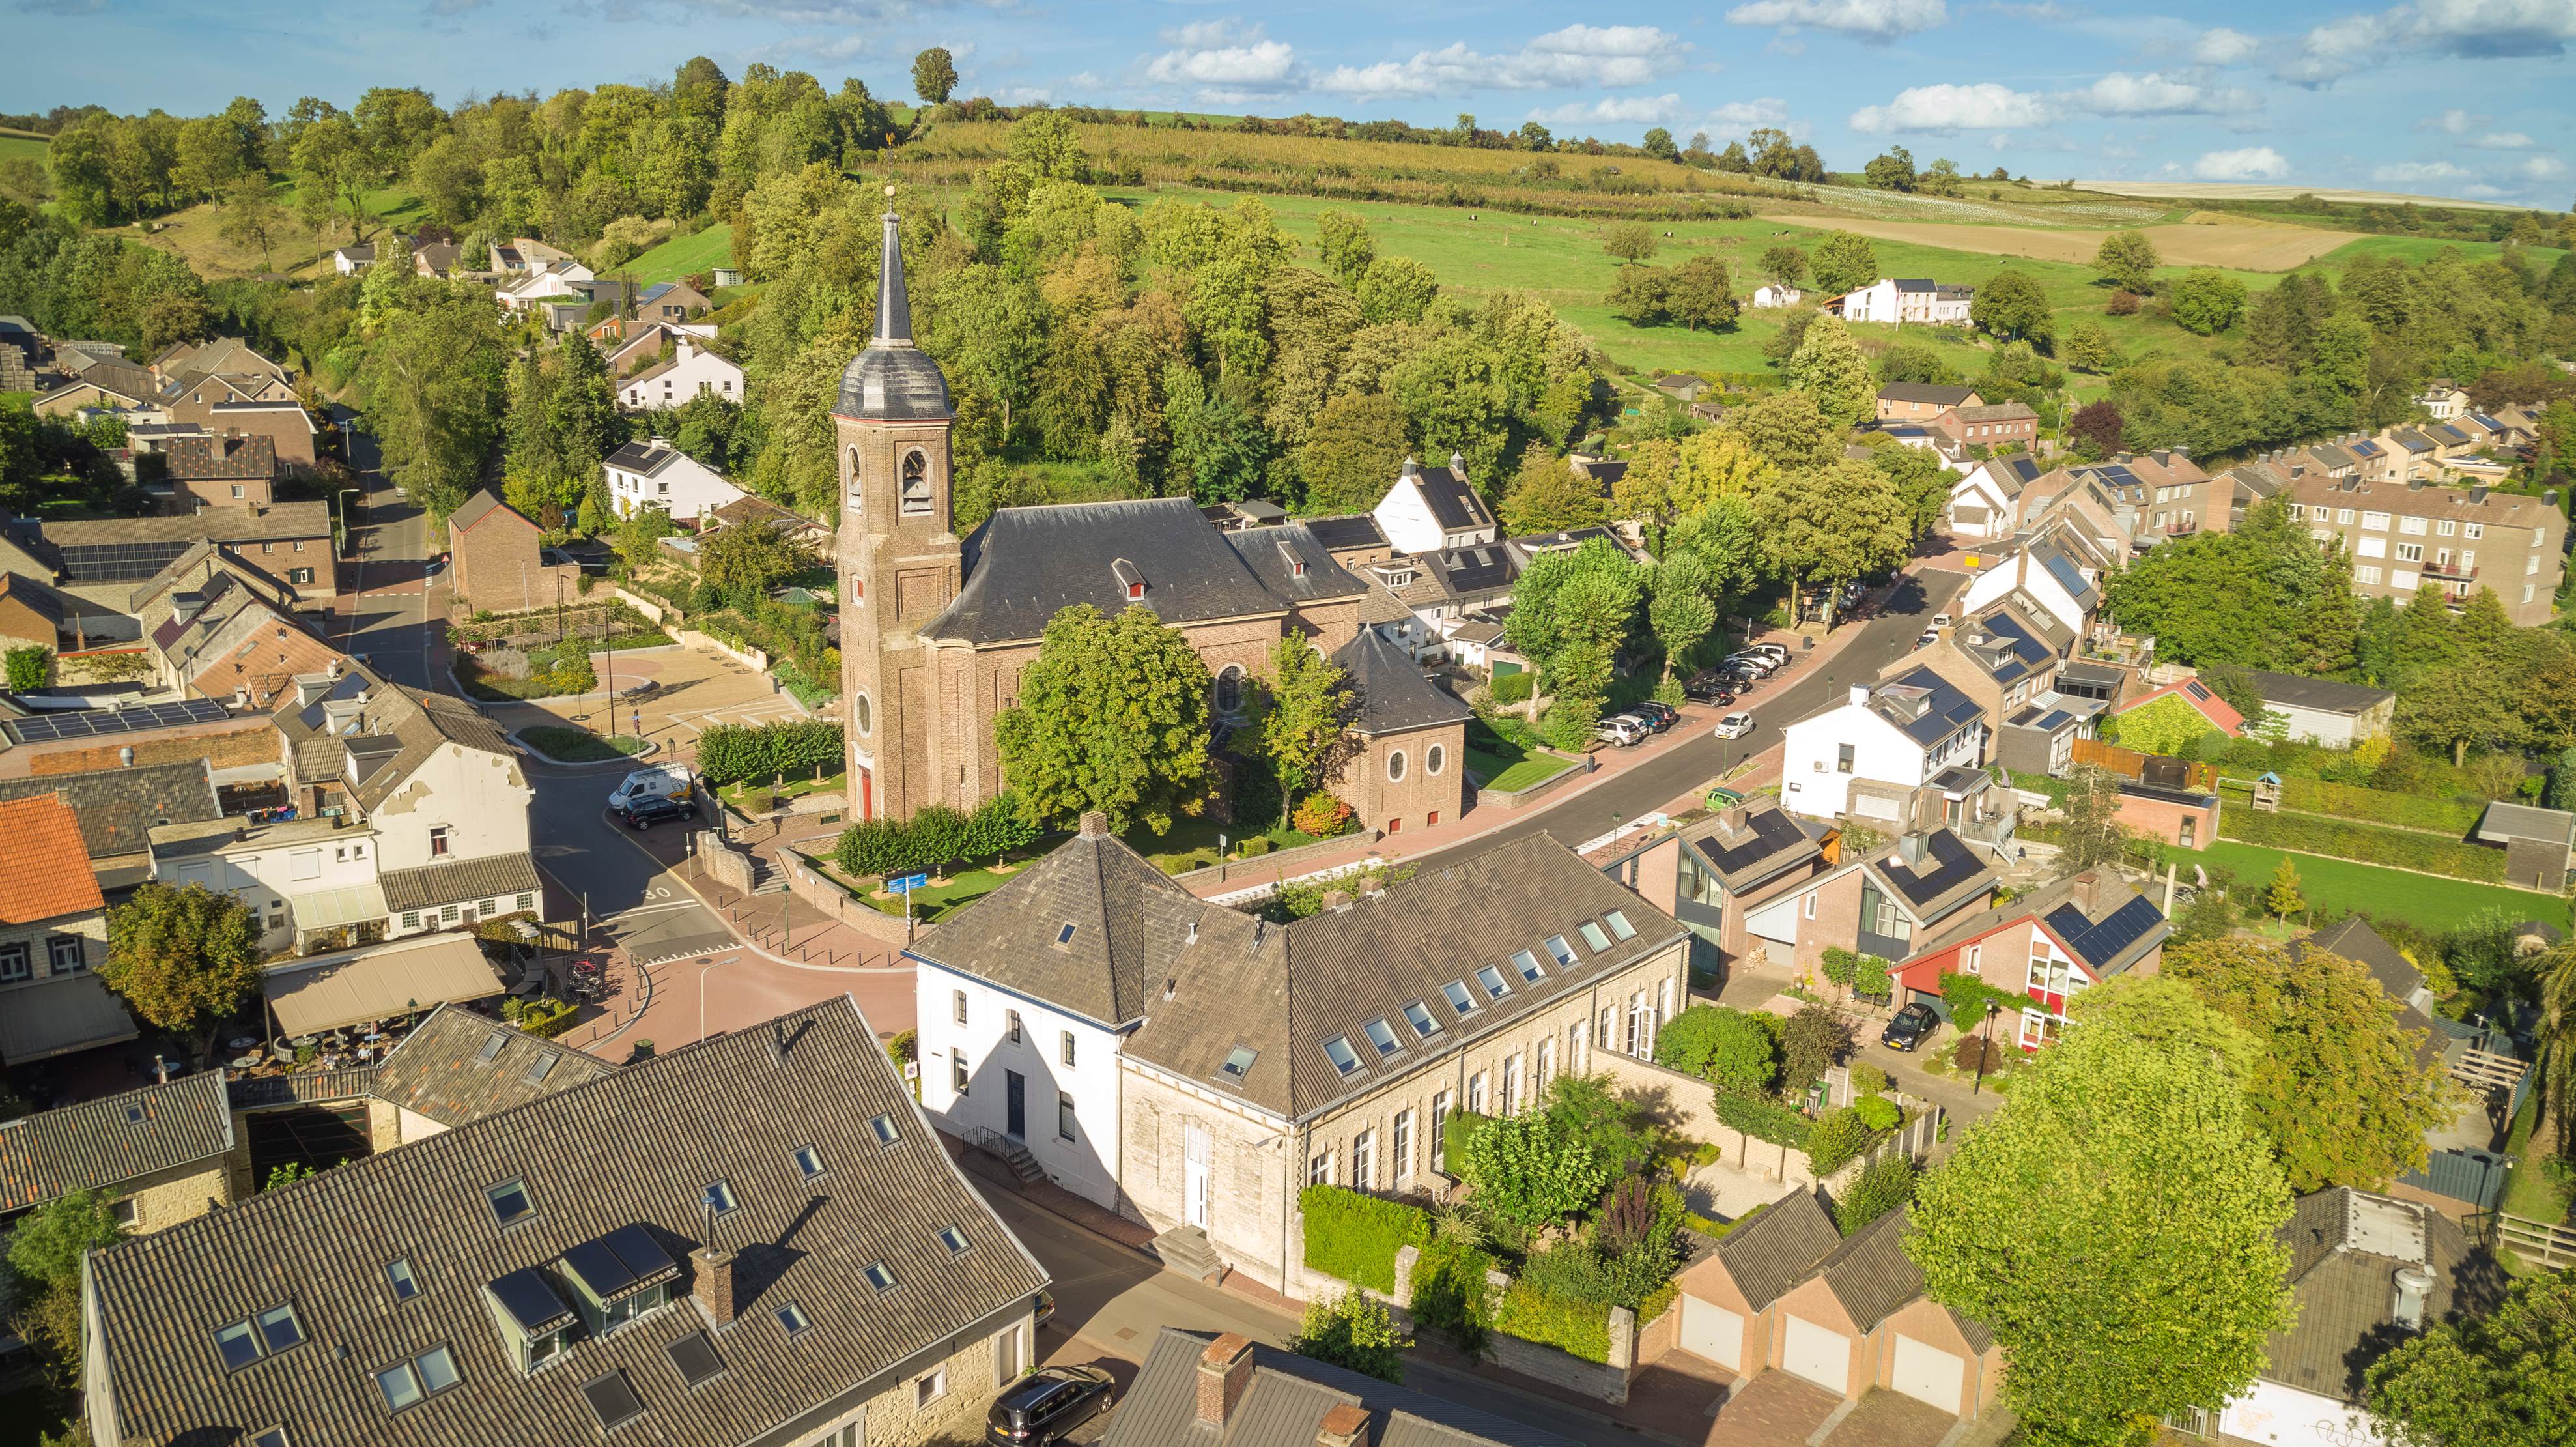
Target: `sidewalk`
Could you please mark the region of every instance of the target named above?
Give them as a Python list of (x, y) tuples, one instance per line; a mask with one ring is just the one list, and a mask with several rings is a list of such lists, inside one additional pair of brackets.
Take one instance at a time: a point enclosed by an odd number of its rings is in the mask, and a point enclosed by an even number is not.
[[(633, 834), (630, 840), (650, 854), (745, 942), (744, 947), (779, 964), (838, 969), (911, 969), (900, 957), (901, 946), (866, 934), (825, 916), (795, 899), (792, 891), (754, 896), (738, 891), (711, 878), (689, 850), (695, 831), (663, 828)], [(783, 839), (776, 832), (745, 846), (774, 870), (794, 867), (778, 861)]]

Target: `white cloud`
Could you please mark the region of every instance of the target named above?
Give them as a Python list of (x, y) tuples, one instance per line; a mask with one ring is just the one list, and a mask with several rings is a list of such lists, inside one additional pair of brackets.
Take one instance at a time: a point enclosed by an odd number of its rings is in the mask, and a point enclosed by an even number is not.
[(2563, 175), (2568, 167), (2562, 162), (2550, 156), (2532, 156), (2524, 159), (2513, 167), (2514, 172), (2529, 180), (2544, 181)]
[(1336, 68), (1315, 81), (1314, 89), (1362, 96), (1452, 94), (1492, 89), (1622, 88), (1652, 83), (1680, 69), (1691, 47), (1677, 36), (1653, 27), (1625, 26), (1595, 27), (1577, 24), (1537, 37), (1512, 54), (1482, 54), (1463, 42), (1420, 52), (1405, 60)]
[(2261, 98), (2248, 89), (2207, 85), (2181, 77), (2151, 72), (2141, 75), (2112, 72), (2083, 90), (2064, 94), (2059, 100), (2072, 108), (2100, 115), (2240, 115), (2261, 109)]
[(1838, 32), (1871, 41), (1887, 41), (1944, 24), (1948, 18), (1945, 0), (1753, 0), (1729, 10), (1726, 17), (1731, 24), (1753, 26), (1791, 26)]
[(2252, 58), (2259, 48), (2259, 43), (2253, 36), (2221, 26), (2206, 32), (2198, 40), (2194, 48), (2194, 59), (2201, 64), (2217, 66), (2236, 65)]
[(1728, 102), (1709, 113), (1704, 124), (1714, 135), (1731, 138), (1758, 128), (1775, 128), (1790, 129), (1786, 101), (1777, 97), (1761, 97), (1748, 101)]
[(2436, 130), (2455, 135), (2462, 134), (2484, 122), (2485, 118), (2460, 109), (2445, 110), (2441, 115), (2418, 123), (2416, 130)]
[(2396, 163), (2377, 167), (2371, 173), (2373, 180), (2384, 183), (2409, 184), (2465, 180), (2470, 173), (2450, 161)]
[(2384, 11), (2340, 17), (2308, 30), (2295, 54), (2275, 72), (2293, 83), (2322, 88), (2347, 75), (2404, 59), (2417, 60), (2427, 51), (2462, 58), (2551, 58), (2564, 55), (2576, 35), (2576, 5), (2564, 0), (2416, 0)]
[(2244, 181), (2280, 179), (2289, 173), (2289, 162), (2274, 149), (2267, 146), (2208, 152), (2193, 163), (2192, 174), (2199, 179)]
[(1072, 90), (1082, 92), (1096, 91), (1104, 86), (1105, 82), (1101, 76), (1094, 72), (1086, 70), (1078, 72), (1066, 77), (1065, 84)]
[(1967, 129), (1988, 130), (2045, 124), (2050, 113), (2046, 98), (1989, 82), (1968, 85), (1940, 84), (1904, 89), (1888, 105), (1867, 107), (1853, 113), (1848, 122), (1854, 130), (1872, 134), (1903, 131), (1947, 132)]
[(2520, 132), (2492, 132), (2466, 144), (2483, 149), (2506, 150), (2523, 150), (2531, 148), (2537, 144), (2529, 134)]
[(1531, 118), (1554, 125), (1578, 125), (1590, 123), (1612, 123), (1654, 125), (1670, 123), (1684, 112), (1679, 94), (1667, 94), (1659, 97), (1605, 98), (1591, 105), (1575, 104), (1531, 111)]
[(1267, 38), (1258, 26), (1242, 30), (1234, 22), (1221, 20), (1190, 24), (1163, 32), (1163, 39), (1175, 47), (1153, 58), (1146, 67), (1146, 79), (1158, 85), (1194, 87), (1202, 99), (1228, 101), (1297, 89), (1303, 85), (1306, 73), (1289, 44)]

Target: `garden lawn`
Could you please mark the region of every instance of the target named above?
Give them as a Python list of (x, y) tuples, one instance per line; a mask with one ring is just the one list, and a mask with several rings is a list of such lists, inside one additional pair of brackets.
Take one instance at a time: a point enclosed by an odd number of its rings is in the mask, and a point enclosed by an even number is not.
[(1169, 833), (1157, 836), (1140, 824), (1129, 830), (1123, 840), (1168, 874), (1177, 874), (1219, 863), (1218, 836), (1224, 835), (1229, 856), (1241, 861), (1240, 844), (1252, 837), (1268, 838), (1272, 852), (1316, 841), (1316, 837), (1284, 826), (1261, 829), (1235, 825), (1221, 825), (1209, 819), (1178, 818)]
[(780, 802), (820, 792), (840, 792), (845, 786), (845, 773), (835, 772), (821, 779), (789, 780), (774, 789), (764, 782), (742, 781), (725, 786), (718, 791), (720, 800), (741, 809), (747, 793), (755, 789), (771, 793)]
[(1575, 767), (1575, 761), (1536, 751), (1525, 750), (1507, 740), (1498, 740), (1500, 752), (1471, 747), (1467, 751), (1468, 767), (1480, 778), (1480, 790), (1506, 792), (1529, 787)]
[[(2454, 880), (2303, 853), (2293, 855), (2305, 896), (2320, 918), (2362, 910), (2375, 917), (2394, 917), (2429, 931), (2450, 928), (2491, 907), (2504, 909), (2515, 919), (2538, 918), (2565, 930), (2571, 922), (2567, 902), (2559, 897), (2507, 887)], [(2195, 857), (2235, 872), (2237, 890), (2261, 892), (2284, 856), (2284, 851), (2222, 840), (2209, 843)], [(2189, 864), (2195, 855), (2178, 851), (2173, 857)]]
[(2504, 1151), (2516, 1160), (2498, 1201), (2498, 1210), (2527, 1219), (2554, 1224), (2566, 1221), (2571, 1208), (2570, 1188), (2552, 1179), (2548, 1166), (2553, 1158), (2544, 1145), (2536, 1152), (2531, 1148), (2542, 1094), (2536, 1082), (2513, 1122)]
[(643, 286), (678, 280), (694, 273), (732, 266), (732, 232), (729, 224), (719, 224), (691, 235), (675, 237), (629, 260), (619, 271), (632, 277)]
[(544, 754), (563, 762), (595, 762), (633, 756), (644, 748), (644, 741), (630, 736), (602, 737), (586, 729), (567, 726), (536, 726), (520, 730), (520, 738)]
[[(994, 890), (1024, 867), (1025, 861), (1006, 873), (988, 869), (972, 869), (942, 878), (941, 882), (912, 892), (911, 905), (914, 920), (921, 925), (934, 924)], [(898, 919), (906, 914), (906, 901), (902, 895), (882, 892), (872, 880), (862, 880), (852, 887), (864, 903)], [(844, 884), (851, 883), (826, 857), (804, 856), (809, 866)]]

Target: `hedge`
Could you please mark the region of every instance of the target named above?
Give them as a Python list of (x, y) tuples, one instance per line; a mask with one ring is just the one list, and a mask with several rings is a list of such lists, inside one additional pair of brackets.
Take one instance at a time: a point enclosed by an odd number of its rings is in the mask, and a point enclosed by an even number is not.
[(2243, 843), (2409, 869), (2485, 883), (2502, 883), (2506, 877), (2505, 851), (2431, 835), (2311, 815), (2263, 812), (2244, 807), (2222, 810), (2220, 836)]
[[(2424, 829), (2460, 837), (2475, 827), (2487, 807), (2487, 801), (2469, 796), (2440, 796), (2403, 793), (2299, 777), (2283, 778), (2281, 802), (2287, 809), (2372, 823)], [(2250, 784), (2240, 791), (2230, 779), (2221, 786), (2250, 799)]]
[(1524, 671), (1495, 677), (1490, 686), (1491, 696), (1495, 702), (1503, 704), (1525, 702), (1533, 695), (1534, 675)]
[(1722, 1123), (1753, 1138), (1801, 1150), (1806, 1149), (1813, 1123), (1799, 1111), (1769, 1099), (1736, 1091), (1720, 1090), (1715, 1093), (1715, 1113)]
[(1035, 842), (1038, 830), (1022, 816), (1017, 796), (1007, 790), (982, 804), (971, 816), (944, 805), (926, 806), (904, 821), (881, 818), (859, 821), (846, 828), (834, 847), (834, 863), (850, 876), (887, 876), (929, 870), (957, 860), (986, 861)]
[(1555, 1296), (1517, 1281), (1504, 1295), (1494, 1312), (1493, 1329), (1523, 1340), (1553, 1346), (1586, 1361), (1606, 1364), (1609, 1353), (1608, 1307), (1602, 1303)]
[(1444, 1173), (1454, 1177), (1462, 1177), (1468, 1139), (1493, 1121), (1493, 1117), (1462, 1110), (1450, 1116), (1442, 1124), (1440, 1141)]
[(1310, 1185), (1301, 1191), (1299, 1205), (1304, 1218), (1305, 1263), (1309, 1268), (1385, 1295), (1395, 1289), (1394, 1264), (1397, 1252), (1404, 1246), (1426, 1247), (1432, 1238), (1428, 1214), (1419, 1208), (1330, 1185)]
[(718, 725), (706, 729), (698, 738), (697, 770), (713, 784), (721, 786), (748, 780), (765, 780), (781, 775), (792, 779), (813, 778), (818, 770), (834, 773), (844, 766), (845, 738), (841, 724), (817, 720), (779, 721), (758, 726)]

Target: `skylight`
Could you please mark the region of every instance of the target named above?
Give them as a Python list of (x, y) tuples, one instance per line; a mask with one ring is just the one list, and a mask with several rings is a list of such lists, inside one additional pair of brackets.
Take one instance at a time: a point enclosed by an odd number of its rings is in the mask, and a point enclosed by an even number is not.
[(666, 1351), (687, 1386), (695, 1388), (726, 1370), (723, 1361), (705, 1332), (700, 1330), (671, 1343), (666, 1347)]
[(534, 1214), (533, 1201), (523, 1181), (515, 1179), (487, 1188), (486, 1196), (498, 1225), (507, 1226)]
[(883, 1292), (893, 1289), (897, 1283), (897, 1279), (889, 1267), (880, 1261), (872, 1263), (863, 1269), (863, 1275), (878, 1291)]
[(1473, 1011), (1476, 1007), (1471, 993), (1464, 982), (1454, 980), (1443, 986), (1443, 992), (1457, 1014), (1463, 1016)]
[(1381, 1057), (1390, 1056), (1402, 1047), (1388, 1020), (1381, 1018), (1369, 1022), (1365, 1028), (1365, 1033)]
[(289, 1440), (283, 1427), (267, 1429), (252, 1439), (251, 1447), (289, 1447)]
[(737, 1210), (738, 1202), (727, 1181), (719, 1180), (710, 1183), (705, 1187), (702, 1198), (705, 1205), (720, 1217)]
[(1476, 979), (1486, 992), (1488, 999), (1499, 1000), (1508, 990), (1508, 985), (1498, 968), (1493, 966), (1480, 967), (1476, 974)]
[(892, 1145), (898, 1138), (898, 1130), (893, 1117), (889, 1114), (881, 1114), (872, 1118), (870, 1123), (872, 1131), (881, 1144)]
[(282, 1305), (216, 1329), (218, 1350), (229, 1370), (239, 1370), (267, 1355), (299, 1344), (304, 1338), (291, 1305)]
[(1258, 1057), (1258, 1051), (1246, 1046), (1237, 1046), (1231, 1049), (1221, 1068), (1221, 1074), (1229, 1080), (1238, 1083), (1244, 1079)]
[(1439, 1032), (1440, 1028), (1429, 1011), (1424, 1001), (1416, 1000), (1405, 1005), (1402, 1012), (1409, 1023), (1419, 1037), (1426, 1038)]
[(422, 1290), (406, 1258), (398, 1259), (386, 1264), (385, 1271), (393, 1293), (398, 1301), (408, 1301), (420, 1295)]
[(476, 1056), (478, 1063), (490, 1063), (499, 1053), (506, 1041), (506, 1037), (497, 1031), (487, 1037)]
[(388, 1409), (397, 1412), (458, 1384), (462, 1380), (447, 1346), (438, 1346), (408, 1361), (398, 1363), (375, 1374), (377, 1383)]
[(1511, 957), (1511, 961), (1526, 982), (1535, 982), (1541, 978), (1543, 971), (1533, 952), (1524, 949), (1515, 952)]
[(1347, 1037), (1337, 1036), (1323, 1042), (1323, 1050), (1339, 1074), (1346, 1076), (1356, 1071), (1361, 1064)]
[(824, 1173), (825, 1167), (818, 1151), (812, 1145), (796, 1149), (791, 1154), (791, 1158), (805, 1178), (810, 1180)]
[(1545, 942), (1546, 948), (1561, 967), (1574, 965), (1576, 958), (1574, 952), (1562, 935), (1549, 937)]
[(643, 1415), (646, 1409), (622, 1369), (583, 1384), (581, 1390), (603, 1431), (614, 1429)]
[(809, 1328), (810, 1323), (801, 1309), (794, 1302), (786, 1302), (777, 1307), (773, 1313), (775, 1319), (790, 1336), (798, 1335)]
[(963, 1232), (955, 1226), (941, 1228), (937, 1235), (939, 1240), (952, 1256), (961, 1254), (968, 1249), (969, 1243)]
[(1578, 925), (1579, 931), (1587, 947), (1595, 953), (1606, 951), (1609, 947), (1610, 941), (1606, 932), (1595, 922), (1587, 920)]
[(1055, 942), (1059, 946), (1068, 946), (1076, 934), (1077, 926), (1072, 923), (1065, 923), (1060, 929)]
[(557, 1057), (549, 1052), (540, 1055), (530, 1063), (525, 1073), (526, 1082), (532, 1084), (542, 1083), (549, 1076), (557, 1061)]

